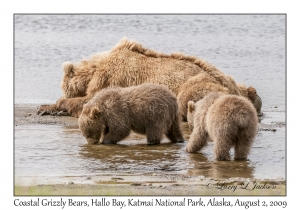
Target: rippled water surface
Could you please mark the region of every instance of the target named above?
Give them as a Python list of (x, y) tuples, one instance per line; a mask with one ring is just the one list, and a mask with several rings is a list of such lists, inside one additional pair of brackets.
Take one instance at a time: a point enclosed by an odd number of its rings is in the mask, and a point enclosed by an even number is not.
[[(257, 136), (251, 153), (248, 161), (214, 161), (213, 154), (213, 144), (211, 141), (199, 154), (189, 154), (185, 152), (186, 143), (171, 143), (165, 138), (160, 145), (148, 145), (145, 136), (133, 133), (126, 139), (120, 142), (116, 145), (88, 145), (85, 139), (81, 135), (77, 127), (42, 125), (40, 126), (17, 126), (15, 130), (16, 134), (15, 139), (15, 171), (17, 176), (80, 176), (95, 175), (105, 173), (127, 173), (160, 172), (183, 173), (193, 176), (200, 176), (209, 177), (217, 179), (234, 177), (257, 178), (281, 178), (285, 177), (285, 129), (279, 129), (275, 132), (259, 132)], [(187, 124), (182, 122), (182, 128), (185, 138), (188, 139), (190, 132), (187, 128)], [(233, 151), (231, 153), (233, 157)]]
[[(106, 51), (113, 47), (123, 37), (136, 40), (146, 47), (165, 53), (180, 52), (197, 56), (213, 64), (222, 71), (230, 75), (239, 83), (254, 86), (264, 102), (262, 110), (266, 114), (261, 123), (272, 125), (277, 122), (285, 123), (285, 40), (285, 15), (280, 15), (15, 15), (15, 104), (53, 103), (61, 96), (60, 82), (63, 74), (61, 66), (64, 61), (77, 61), (101, 51)], [(200, 154), (188, 154), (184, 152), (185, 144), (171, 144), (165, 139), (161, 145), (148, 146), (144, 136), (133, 134), (126, 140), (117, 145), (103, 145), (89, 146), (81, 135), (77, 127), (72, 128), (68, 127), (46, 125), (15, 127), (15, 175), (20, 176), (53, 176), (86, 175), (104, 173), (162, 171), (217, 178), (240, 177), (269, 178), (285, 177), (285, 126), (278, 128), (276, 132), (259, 131), (253, 149), (248, 161), (239, 161), (217, 162), (213, 161), (212, 142)], [(188, 138), (189, 132), (185, 126), (184, 131)]]

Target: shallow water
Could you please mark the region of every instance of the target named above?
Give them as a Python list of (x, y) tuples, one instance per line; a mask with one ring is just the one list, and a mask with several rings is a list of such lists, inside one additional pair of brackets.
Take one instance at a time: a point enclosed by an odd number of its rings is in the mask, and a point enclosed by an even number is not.
[[(197, 56), (208, 61), (227, 74), (231, 75), (238, 83), (254, 86), (263, 101), (262, 111), (266, 114), (260, 123), (276, 127), (277, 131), (259, 131), (248, 161), (236, 161), (218, 162), (214, 161), (212, 151), (213, 143), (209, 143), (207, 147), (198, 154), (188, 154), (184, 151), (186, 143), (171, 144), (165, 139), (161, 145), (148, 146), (144, 136), (133, 134), (126, 140), (117, 145), (103, 145), (89, 146), (80, 134), (78, 128), (44, 125), (19, 126), (15, 128), (15, 173), (16, 177), (29, 176), (85, 176), (106, 173), (142, 173), (151, 171), (179, 173), (216, 178), (240, 177), (253, 178), (285, 178), (286, 161), (285, 156), (286, 143), (285, 126), (277, 127), (276, 123), (285, 125), (286, 96), (285, 91), (285, 24), (286, 20), (284, 15), (15, 15), (15, 104), (37, 103), (53, 103), (61, 96), (60, 83), (63, 74), (61, 66), (64, 61), (77, 61), (101, 51), (106, 51), (113, 47), (123, 37), (133, 39), (154, 50), (169, 53), (178, 51)], [(185, 125), (184, 131), (188, 138), (189, 132)]]
[[(144, 135), (133, 133), (124, 140), (115, 145), (88, 145), (85, 139), (80, 133), (78, 127), (42, 125), (40, 126), (33, 125), (31, 126), (17, 126), (15, 129), (15, 175), (20, 178), (24, 176), (31, 177), (37, 177), (90, 176), (95, 176), (107, 173), (112, 174), (138, 174), (152, 172), (163, 172), (183, 174), (191, 176), (199, 176), (207, 178), (222, 179), (234, 177), (269, 179), (285, 178), (285, 128), (277, 128), (276, 132), (267, 131), (259, 131), (257, 136), (251, 153), (246, 161), (214, 161), (213, 154), (213, 144), (211, 141), (199, 154), (189, 154), (185, 152), (186, 143), (171, 143), (165, 138), (160, 145), (148, 145)], [(188, 139), (190, 132), (187, 128), (187, 124), (182, 122), (182, 128), (185, 138)], [(230, 155), (233, 156), (233, 150)]]

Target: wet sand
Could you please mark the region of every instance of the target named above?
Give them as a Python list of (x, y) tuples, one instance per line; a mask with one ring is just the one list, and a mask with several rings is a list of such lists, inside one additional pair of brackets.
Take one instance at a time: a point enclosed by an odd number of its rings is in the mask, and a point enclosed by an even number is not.
[(41, 116), (36, 114), (36, 112), (38, 105), (32, 105), (28, 104), (30, 105), (15, 105), (14, 114), (14, 125), (16, 126), (33, 125), (37, 124), (44, 125), (51, 125), (72, 126), (78, 126), (77, 122), (77, 118), (75, 118), (67, 116), (53, 116), (47, 115)]
[[(14, 196), (23, 195), (30, 195), (34, 196), (47, 195), (52, 195), (65, 196), (63, 195), (73, 196), (77, 195), (84, 196), (88, 195), (89, 196), (97, 195), (110, 196), (116, 196), (120, 195), (129, 196), (140, 196), (144, 195), (151, 196), (194, 196), (198, 195), (213, 196), (259, 196), (263, 195), (268, 196), (286, 196), (286, 185), (284, 184), (272, 185), (272, 189), (256, 189), (252, 190), (252, 188), (247, 189), (243, 189), (238, 185), (227, 185), (228, 189), (222, 189), (222, 187), (216, 188), (218, 187), (212, 189), (208, 188), (206, 183), (190, 184), (175, 184), (171, 185), (157, 184), (156, 185), (152, 184), (144, 183), (146, 184), (109, 184), (111, 185), (103, 184), (94, 185), (82, 184), (75, 184), (63, 185), (59, 184), (53, 185), (21, 186), (15, 186)], [(233, 190), (235, 189), (231, 186), (237, 186), (237, 189)]]
[[(34, 178), (24, 176), (15, 178), (15, 195), (286, 195), (286, 183), (284, 179), (259, 179), (235, 177), (219, 179), (213, 179), (194, 173), (191, 169), (189, 173), (181, 174), (183, 173), (165, 172), (129, 173), (109, 173), (101, 175), (86, 176), (82, 175), (78, 176), (62, 176), (56, 179), (48, 179), (48, 177), (38, 176)], [(14, 114), (14, 120), (15, 128), (25, 126), (52, 125), (73, 127), (78, 129), (77, 118), (65, 116), (40, 116), (36, 114), (37, 105), (15, 105)], [(285, 126), (284, 122), (279, 123), (267, 124), (261, 123), (260, 128), (260, 132), (275, 132), (277, 129)], [(185, 138), (188, 139), (188, 134), (185, 134)], [(186, 126), (184, 123), (182, 126)]]

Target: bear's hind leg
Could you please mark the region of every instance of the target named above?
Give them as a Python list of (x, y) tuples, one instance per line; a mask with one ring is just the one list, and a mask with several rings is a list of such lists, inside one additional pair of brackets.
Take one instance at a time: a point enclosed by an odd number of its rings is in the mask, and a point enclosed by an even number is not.
[(243, 136), (245, 137), (237, 139), (236, 143), (235, 144), (235, 154), (234, 159), (237, 160), (247, 159), (248, 154), (250, 153), (251, 145), (252, 147), (253, 139), (251, 138)]
[(166, 134), (167, 138), (170, 140), (172, 140), (170, 141), (174, 143), (178, 142), (182, 142), (181, 143), (185, 141), (182, 135), (182, 134), (178, 121), (174, 122), (169, 130)]
[(229, 138), (225, 136), (223, 137), (214, 138), (214, 149), (215, 159), (220, 161), (224, 160), (228, 160), (230, 157), (230, 152), (229, 154), (230, 149), (232, 146), (232, 139)]

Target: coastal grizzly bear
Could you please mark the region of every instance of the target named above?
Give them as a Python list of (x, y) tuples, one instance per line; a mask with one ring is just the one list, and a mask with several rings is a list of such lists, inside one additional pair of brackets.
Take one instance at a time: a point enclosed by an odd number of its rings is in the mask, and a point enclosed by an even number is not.
[[(179, 106), (181, 116), (183, 121), (187, 121), (187, 114), (188, 102), (191, 101), (197, 102), (207, 95), (212, 92), (222, 92), (226, 94), (230, 94), (237, 95), (233, 90), (233, 88), (229, 88), (219, 83), (217, 79), (208, 74), (202, 72), (192, 77), (180, 86), (179, 91), (177, 98)], [(241, 96), (248, 98), (253, 104), (257, 110), (257, 114), (260, 115), (261, 111), (261, 105), (262, 105), (260, 97), (257, 94), (255, 88), (251, 87), (246, 88), (246, 86), (242, 84), (236, 84), (239, 90)], [(227, 76), (228, 80), (232, 80), (232, 84), (235, 84), (234, 80), (231, 77)]]
[(115, 144), (128, 136), (132, 130), (138, 133), (146, 135), (148, 144), (159, 144), (165, 134), (167, 138), (173, 142), (184, 142), (184, 141), (179, 124), (179, 113), (176, 98), (170, 90), (166, 87), (161, 85), (147, 84), (143, 84), (138, 86), (133, 86), (125, 88), (117, 87), (109, 87), (100, 91), (88, 102), (84, 106), (81, 114), (78, 120), (79, 127), (83, 135), (87, 140), (89, 144), (97, 144), (99, 141), (103, 144)]
[(43, 105), (39, 107), (38, 114), (55, 114), (60, 111), (68, 112), (68, 114), (75, 117), (79, 117), (83, 105), (88, 101), (99, 91), (107, 87), (117, 86), (124, 87), (134, 86), (145, 83), (149, 83), (166, 85), (176, 96), (180, 90), (180, 86), (188, 79), (200, 73), (206, 74), (214, 78), (215, 82), (230, 90), (231, 94), (240, 95), (239, 90), (234, 80), (209, 63), (194, 56), (187, 56), (182, 53), (174, 53), (170, 55), (153, 51), (144, 47), (140, 44), (134, 41), (130, 41), (126, 39), (122, 39), (116, 46), (109, 51), (97, 54), (88, 59), (83, 60), (77, 64), (69, 62), (63, 64), (64, 75), (61, 83), (61, 87), (63, 91), (62, 97), (53, 105)]
[(204, 97), (203, 99), (195, 103), (193, 101), (189, 101), (188, 106), (188, 123), (192, 132), (186, 148), (186, 151), (190, 153), (194, 153), (198, 151), (207, 144), (208, 138), (214, 142), (214, 153), (216, 160), (225, 160), (230, 158), (229, 152), (231, 147), (234, 146), (235, 152), (234, 159), (243, 159), (247, 158), (257, 132), (258, 120), (256, 111), (252, 103), (244, 97), (232, 95), (228, 95), (218, 92), (213, 92)]

